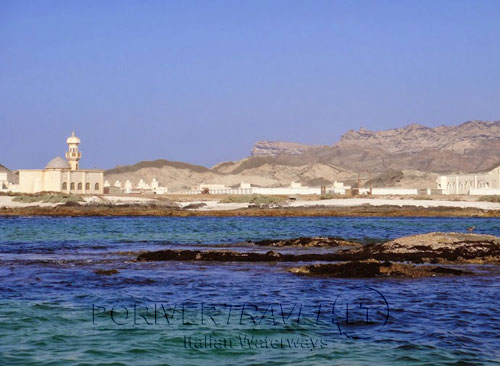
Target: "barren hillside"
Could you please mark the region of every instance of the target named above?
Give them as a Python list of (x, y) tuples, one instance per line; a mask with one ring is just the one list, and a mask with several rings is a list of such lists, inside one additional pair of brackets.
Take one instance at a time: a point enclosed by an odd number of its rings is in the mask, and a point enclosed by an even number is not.
[(456, 126), (442, 126), (431, 128), (415, 124), (401, 128), (377, 132), (364, 129), (357, 131), (349, 131), (336, 143), (331, 146), (315, 146), (284, 142), (261, 141), (255, 144), (250, 157), (234, 162), (223, 162), (210, 169), (202, 166), (164, 160), (148, 161), (109, 170), (105, 173), (106, 179), (112, 183), (116, 180), (124, 181), (129, 178), (135, 185), (141, 178), (148, 182), (154, 177), (173, 191), (185, 190), (202, 183), (221, 183), (232, 187), (243, 181), (260, 186), (282, 186), (294, 181), (317, 186), (331, 183), (336, 180), (351, 184), (356, 183), (359, 175), (362, 184), (371, 184), (375, 186), (401, 186), (423, 188), (434, 187), (437, 173), (486, 171), (500, 164), (500, 122), (469, 121)]
[[(354, 171), (383, 172), (390, 169), (397, 170), (413, 169), (428, 172), (436, 172), (443, 173), (460, 171), (471, 172), (488, 170), (500, 164), (500, 121), (493, 122), (469, 121), (456, 126), (442, 126), (431, 128), (416, 124), (412, 124), (403, 128), (380, 131), (371, 131), (362, 128), (358, 131), (349, 131), (336, 143), (328, 147), (302, 146), (302, 154), (289, 154), (285, 151), (277, 154), (278, 148), (273, 148), (272, 142), (267, 142), (268, 151), (267, 154), (260, 142), (259, 156), (273, 157), (282, 161), (289, 161), (295, 164), (306, 163), (328, 163)], [(282, 146), (282, 142), (276, 142), (277, 146)]]
[(315, 183), (318, 185), (329, 184), (336, 180), (354, 179), (355, 173), (324, 164), (302, 165), (282, 165), (277, 163), (264, 161), (250, 166), (245, 164), (246, 161), (254, 162), (250, 159), (245, 159), (235, 164), (242, 168), (236, 171), (226, 172), (213, 169), (190, 168), (189, 164), (179, 165), (182, 163), (165, 161), (143, 162), (137, 164), (113, 169), (105, 172), (105, 179), (112, 183), (116, 180), (123, 182), (128, 179), (135, 184), (142, 178), (148, 183), (154, 178), (158, 179), (161, 184), (168, 187), (172, 191), (187, 190), (201, 183), (218, 183), (230, 186), (235, 186), (245, 182), (258, 186), (277, 186), (288, 185), (292, 180), (306, 184)]

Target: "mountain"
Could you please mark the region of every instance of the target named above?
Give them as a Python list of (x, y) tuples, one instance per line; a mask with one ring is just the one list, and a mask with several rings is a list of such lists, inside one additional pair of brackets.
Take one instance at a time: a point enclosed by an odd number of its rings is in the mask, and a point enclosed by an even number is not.
[(172, 191), (185, 190), (202, 183), (218, 183), (233, 187), (243, 181), (258, 186), (282, 186), (294, 181), (316, 186), (329, 184), (336, 180), (352, 184), (356, 183), (359, 176), (363, 185), (425, 188), (434, 187), (437, 175), (442, 173), (487, 171), (500, 164), (500, 121), (493, 122), (483, 121), (470, 121), (454, 126), (441, 126), (433, 128), (412, 124), (402, 128), (379, 131), (371, 131), (363, 128), (346, 132), (339, 141), (330, 146), (312, 145), (275, 141), (259, 141), (254, 145), (250, 157), (237, 161), (222, 162), (211, 168), (166, 160), (147, 161), (132, 165), (114, 168), (105, 172), (105, 177), (109, 182), (131, 180), (135, 185), (141, 178), (148, 182), (155, 178)]
[(383, 172), (389, 170), (399, 170), (412, 169), (427, 172), (434, 172), (443, 173), (460, 171), (471, 172), (488, 170), (500, 164), (500, 121), (493, 122), (481, 121), (469, 121), (456, 126), (441, 126), (433, 128), (427, 127), (417, 124), (412, 124), (406, 127), (382, 131), (372, 131), (362, 128), (358, 131), (351, 130), (344, 134), (339, 141), (331, 146), (322, 147), (302, 145), (302, 153), (292, 155), (285, 152), (276, 155), (277, 147), (282, 146), (282, 142), (267, 142), (267, 153), (260, 144), (260, 156), (271, 156), (282, 159), (311, 164), (325, 162), (347, 169), (360, 172)]
[(413, 154), (428, 150), (451, 151), (460, 154), (466, 154), (479, 148), (484, 144), (495, 143), (500, 144), (500, 121), (493, 122), (473, 121), (469, 121), (456, 126), (440, 126), (435, 128), (431, 128), (416, 124), (411, 124), (406, 127), (376, 132), (368, 130), (362, 128), (358, 131), (351, 130), (342, 136), (340, 142), (335, 146), (352, 146), (359, 145), (382, 149), (392, 154), (405, 153)]

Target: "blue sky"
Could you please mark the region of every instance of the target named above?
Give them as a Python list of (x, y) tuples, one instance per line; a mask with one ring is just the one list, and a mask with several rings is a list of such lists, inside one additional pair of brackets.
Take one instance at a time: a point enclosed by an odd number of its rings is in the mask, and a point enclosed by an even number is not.
[(247, 156), (254, 142), (263, 139), (293, 141), (314, 144), (332, 144), (349, 128), (389, 129), (415, 122), (430, 126), (457, 123), (472, 119), (500, 120), (500, 1), (404, 1), (294, 1), (290, 0), (206, 1), (125, 1), (46, 1), (0, 0), (0, 163), (12, 169), (41, 167), (53, 157), (65, 153), (65, 139), (74, 129), (82, 140), (82, 168), (105, 168), (160, 158), (185, 161), (209, 166), (221, 161), (238, 159)]

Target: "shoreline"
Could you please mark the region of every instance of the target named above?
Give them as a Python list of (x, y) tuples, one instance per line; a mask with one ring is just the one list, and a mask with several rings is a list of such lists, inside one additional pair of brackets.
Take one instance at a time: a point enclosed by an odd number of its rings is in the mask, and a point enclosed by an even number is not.
[(133, 216), (156, 217), (291, 217), (428, 217), (484, 217), (489, 218), (500, 217), (500, 210), (492, 209), (487, 210), (469, 207), (465, 208), (440, 206), (434, 207), (388, 205), (382, 206), (363, 205), (359, 206), (338, 206), (304, 207), (254, 208), (238, 208), (230, 210), (219, 209), (207, 210), (195, 210), (160, 206), (154, 205), (116, 205), (112, 206), (80, 205), (35, 206), (19, 207), (0, 207), (0, 217), (31, 216), (70, 217), (103, 216)]

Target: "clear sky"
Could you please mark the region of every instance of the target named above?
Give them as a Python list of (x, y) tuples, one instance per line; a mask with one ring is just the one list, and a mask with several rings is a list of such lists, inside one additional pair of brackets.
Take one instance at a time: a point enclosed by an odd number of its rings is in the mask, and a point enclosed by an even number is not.
[(473, 119), (500, 120), (500, 1), (419, 0), (373, 1), (214, 0), (58, 1), (0, 0), (0, 163), (12, 169), (43, 167), (54, 156), (64, 154), (66, 137), (74, 130), (82, 140), (82, 168), (104, 168), (162, 158), (206, 165), (247, 156), (254, 142), (263, 139), (292, 141), (314, 144), (332, 144), (349, 128), (389, 129), (415, 122), (430, 126), (458, 123)]

